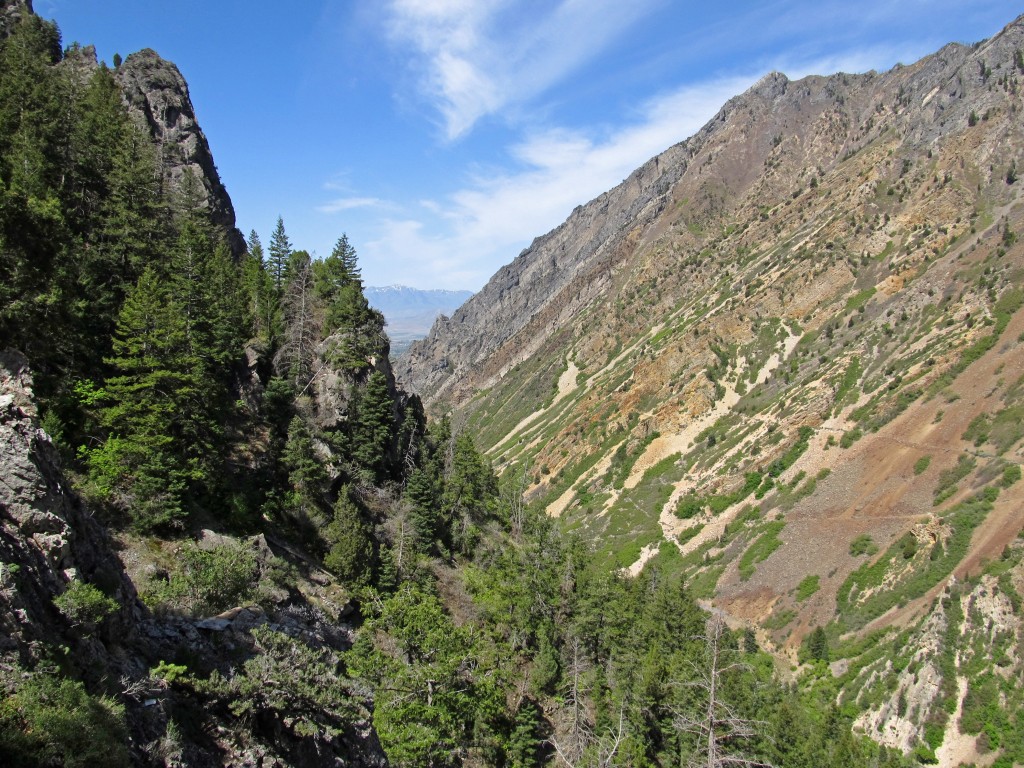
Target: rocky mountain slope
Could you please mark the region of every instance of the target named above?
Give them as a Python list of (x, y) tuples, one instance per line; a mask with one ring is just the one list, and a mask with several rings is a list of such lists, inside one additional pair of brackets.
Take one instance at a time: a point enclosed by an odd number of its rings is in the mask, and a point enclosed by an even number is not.
[[(150, 48), (128, 56), (117, 69), (116, 78), (123, 94), (124, 102), (136, 123), (154, 140), (159, 149), (160, 170), (167, 190), (182, 193), (183, 179), (189, 174), (198, 183), (188, 193), (196, 196), (197, 202), (209, 211), (211, 220), (225, 232), (229, 246), (236, 257), (245, 251), (244, 237), (237, 228), (233, 204), (220, 178), (206, 137), (197, 121), (186, 81), (174, 63), (165, 60)], [(23, 18), (34, 15), (32, 0), (0, 0), (0, 40)], [(86, 81), (98, 65), (94, 47), (87, 46), (70, 50), (64, 64), (80, 70), (82, 82)]]
[[(537, 240), (399, 362), (400, 374), (437, 413), (451, 410), (484, 440), (494, 461), (535, 502), (593, 543), (608, 566), (637, 572), (649, 562), (687, 574), (691, 588), (737, 622), (755, 625), (764, 641), (794, 662), (813, 628), (824, 626), (844, 695), (865, 711), (865, 728), (892, 745), (945, 744), (941, 765), (982, 758), (948, 750), (955, 743), (983, 753), (993, 745), (950, 713), (973, 702), (974, 689), (961, 681), (982, 669), (1002, 692), (1020, 664), (1020, 614), (982, 600), (993, 588), (1019, 606), (1022, 511), (1024, 304), (1024, 214), (1018, 170), (1024, 163), (1024, 17), (975, 46), (952, 44), (916, 63), (886, 72), (789, 80), (774, 72), (731, 101), (697, 134), (648, 162), (617, 187), (574, 211), (564, 224)], [(923, 660), (882, 651), (931, 632), (937, 689), (927, 696), (912, 694), (901, 674), (912, 666), (917, 687)], [(935, 605), (959, 617), (938, 628)], [(900, 712), (895, 720), (877, 716), (881, 706)]]

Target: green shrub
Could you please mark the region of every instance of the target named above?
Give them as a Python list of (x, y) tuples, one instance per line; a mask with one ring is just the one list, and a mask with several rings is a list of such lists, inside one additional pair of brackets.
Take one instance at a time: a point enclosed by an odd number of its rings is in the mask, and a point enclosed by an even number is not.
[(1012, 464), (1005, 467), (1000, 482), (1001, 488), (1007, 488), (1017, 482), (1021, 479), (1022, 473), (1020, 466), (1016, 464)]
[(820, 577), (817, 575), (809, 575), (801, 581), (796, 590), (795, 598), (797, 602), (801, 602), (807, 599), (819, 590), (820, 586)]
[(179, 568), (170, 574), (168, 581), (145, 595), (143, 599), (153, 607), (182, 610), (197, 614), (216, 613), (251, 600), (255, 594), (258, 581), (257, 557), (252, 550), (236, 543), (206, 549), (202, 549), (193, 544), (186, 545), (179, 554)]
[(28, 768), (32, 766), (63, 766), (67, 768), (90, 768), (97, 766), (116, 768), (129, 765), (123, 706), (108, 698), (90, 696), (79, 682), (46, 672), (35, 672), (21, 680), (13, 694), (0, 702), (0, 754), (9, 768)]
[(738, 566), (741, 581), (747, 581), (753, 574), (756, 564), (767, 559), (772, 553), (782, 545), (782, 541), (778, 537), (785, 525), (784, 521), (774, 521), (766, 525), (765, 532), (748, 547), (741, 557)]
[(851, 447), (854, 442), (862, 437), (864, 432), (859, 428), (855, 428), (848, 431), (843, 434), (840, 440), (840, 447), (845, 449)]
[(913, 469), (915, 475), (920, 475), (924, 473), (930, 465), (931, 459), (931, 455), (924, 455), (915, 462)]
[(105, 595), (93, 585), (82, 582), (74, 581), (62, 594), (55, 598), (53, 602), (60, 611), (72, 624), (86, 628), (93, 628), (100, 623), (109, 615), (117, 610), (118, 603)]
[(873, 541), (872, 537), (867, 534), (858, 535), (850, 544), (849, 550), (850, 556), (857, 556), (866, 555), (871, 556), (878, 552), (878, 547)]

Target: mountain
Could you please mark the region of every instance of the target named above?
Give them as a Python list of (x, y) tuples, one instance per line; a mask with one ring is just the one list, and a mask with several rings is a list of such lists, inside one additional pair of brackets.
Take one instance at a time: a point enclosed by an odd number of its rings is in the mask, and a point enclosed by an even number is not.
[(977, 704), (974, 675), (982, 675), (1005, 702), (1021, 663), (1022, 547), (1024, 360), (1024, 214), (1017, 168), (1024, 167), (1024, 16), (989, 40), (972, 45), (951, 44), (917, 62), (882, 73), (789, 79), (775, 72), (727, 103), (698, 133), (647, 162), (619, 185), (583, 206), (496, 273), (484, 288), (398, 360), (399, 377), (422, 396), (427, 407), (476, 433), (497, 467), (537, 506), (594, 545), (606, 567), (683, 574), (691, 589), (794, 666), (816, 636), (829, 645), (841, 701), (863, 713), (859, 722), (873, 738), (949, 765), (980, 759), (993, 743), (965, 713)]
[(449, 315), (473, 295), (471, 291), (434, 289), (428, 290), (416, 289), (400, 285), (383, 287), (368, 286), (364, 291), (370, 305), (382, 312), (387, 323), (387, 332), (392, 342), (393, 352), (397, 355), (413, 341), (423, 338), (428, 334), (436, 319), (441, 315)]
[[(433, 339), (430, 408), (455, 410), (428, 423), (421, 400), (396, 385), (382, 313), (368, 306), (355, 251), (345, 242), (321, 262), (282, 248), (267, 262), (238, 250), (230, 206), (176, 68), (146, 50), (109, 70), (87, 46), (60, 50), (58, 27), (33, 15), (27, 0), (0, 2), (0, 339), (0, 454), (0, 764), (15, 766), (753, 765), (906, 768), (919, 763), (1015, 765), (1024, 762), (1021, 620), (1024, 548), (1020, 536), (1024, 331), (1019, 192), (1021, 25), (990, 42), (886, 75), (789, 82), (776, 74), (730, 105), (696, 142), (675, 147), (516, 261), (485, 304), (472, 299), (433, 333), (460, 333), (461, 354)], [(473, 366), (498, 352), (511, 362), (478, 385)], [(466, 321), (489, 316), (502, 322), (483, 337)]]

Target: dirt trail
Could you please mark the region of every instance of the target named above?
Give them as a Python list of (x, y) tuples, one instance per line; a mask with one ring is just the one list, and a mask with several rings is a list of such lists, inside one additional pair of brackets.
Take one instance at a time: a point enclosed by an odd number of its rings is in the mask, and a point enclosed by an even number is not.
[(522, 434), (525, 429), (536, 421), (549, 410), (574, 391), (577, 387), (577, 378), (579, 371), (574, 360), (568, 359), (566, 369), (559, 378), (557, 385), (557, 392), (555, 398), (545, 407), (531, 414), (523, 419), (501, 440), (489, 449), (488, 454), (494, 454), (499, 453), (501, 449), (513, 439)]

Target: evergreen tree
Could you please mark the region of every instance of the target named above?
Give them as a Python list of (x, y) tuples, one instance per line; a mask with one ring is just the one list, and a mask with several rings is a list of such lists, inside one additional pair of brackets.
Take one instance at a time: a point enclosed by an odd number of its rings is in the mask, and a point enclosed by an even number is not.
[(281, 332), (280, 298), (264, 260), (264, 251), (258, 235), (254, 229), (249, 236), (247, 244), (248, 253), (243, 262), (243, 280), (248, 301), (250, 315), (252, 319), (252, 335), (271, 348), (278, 342)]
[(286, 234), (283, 219), (279, 216), (268, 247), (267, 269), (273, 280), (275, 288), (279, 291), (283, 289), (289, 262), (292, 252), (292, 247)]
[(417, 541), (422, 552), (429, 552), (439, 535), (440, 520), (438, 495), (436, 479), (428, 469), (414, 468), (408, 477), (405, 490), (405, 497), (410, 504), (410, 521), (416, 533)]
[(52, 64), (60, 58), (59, 36), (54, 26), (34, 16), (27, 16), (0, 44), (0, 336), (6, 344), (17, 346), (32, 359), (36, 375), (45, 378), (49, 366), (56, 364), (50, 340), (42, 332), (51, 325), (45, 321), (61, 299), (56, 289), (67, 266), (70, 235), (59, 193), (68, 138), (68, 79)]
[(441, 500), (442, 520), (451, 533), (451, 544), (460, 551), (465, 553), (471, 551), (475, 540), (475, 529), (488, 516), (498, 491), (496, 479), (490, 467), (478, 453), (469, 434), (463, 431), (450, 441), (450, 455), (446, 457), (444, 489)]
[(330, 350), (330, 361), (337, 366), (357, 370), (368, 367), (371, 356), (386, 356), (387, 352), (383, 316), (369, 306), (364, 294), (356, 254), (346, 236), (342, 234), (329, 257), (315, 265), (315, 291), (324, 311), (324, 332), (326, 336), (337, 336)]
[(815, 661), (823, 661), (828, 662), (830, 658), (827, 636), (824, 629), (819, 625), (812, 632), (807, 641), (808, 653), (811, 659)]
[(373, 547), (371, 533), (358, 507), (351, 497), (349, 486), (344, 486), (340, 489), (338, 498), (334, 506), (332, 522), (325, 528), (324, 535), (330, 546), (324, 565), (346, 583), (354, 585), (367, 584), (372, 571)]
[(379, 482), (386, 478), (392, 465), (391, 456), (396, 429), (394, 403), (385, 374), (375, 369), (361, 390), (353, 406), (354, 415), (351, 421), (351, 456), (356, 465), (365, 471), (374, 481)]
[(187, 339), (183, 309), (169, 293), (165, 284), (152, 269), (147, 269), (127, 299), (119, 317), (113, 345), (113, 357), (108, 361), (117, 374), (106, 382), (104, 394), (108, 403), (100, 417), (112, 434), (101, 448), (90, 453), (88, 459), (92, 480), (108, 499), (130, 510), (133, 524), (141, 530), (153, 530), (179, 524), (184, 515), (182, 500), (190, 475), (180, 453), (182, 407), (195, 393), (185, 362)]

